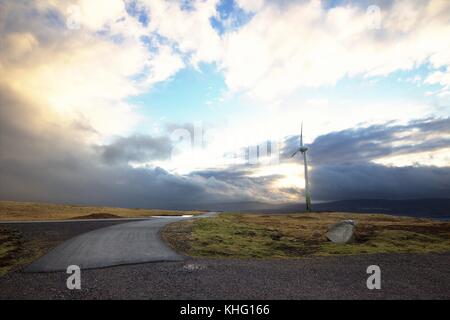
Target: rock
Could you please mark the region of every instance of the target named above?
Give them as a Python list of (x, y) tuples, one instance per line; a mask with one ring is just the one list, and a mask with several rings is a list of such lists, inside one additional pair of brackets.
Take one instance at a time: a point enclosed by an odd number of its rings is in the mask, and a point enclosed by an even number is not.
[(354, 221), (350, 220), (344, 220), (342, 221), (337, 223), (331, 226), (326, 234), (326, 236), (331, 242), (341, 244), (345, 244), (350, 242), (354, 240), (355, 225)]

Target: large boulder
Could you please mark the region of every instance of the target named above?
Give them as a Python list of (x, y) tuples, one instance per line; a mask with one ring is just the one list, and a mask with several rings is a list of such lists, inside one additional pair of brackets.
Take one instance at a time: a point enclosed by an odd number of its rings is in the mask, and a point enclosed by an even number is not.
[(355, 225), (354, 221), (350, 220), (345, 220), (340, 222), (339, 222), (329, 227), (328, 231), (326, 234), (326, 236), (331, 242), (341, 244), (345, 244), (354, 241)]

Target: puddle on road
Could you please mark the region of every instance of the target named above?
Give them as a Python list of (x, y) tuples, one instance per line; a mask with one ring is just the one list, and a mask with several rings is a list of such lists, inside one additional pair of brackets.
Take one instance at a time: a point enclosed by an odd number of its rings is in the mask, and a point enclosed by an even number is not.
[(181, 218), (179, 217), (186, 218), (190, 218), (194, 216), (195, 215), (175, 215), (171, 216), (152, 216), (150, 217), (157, 218)]

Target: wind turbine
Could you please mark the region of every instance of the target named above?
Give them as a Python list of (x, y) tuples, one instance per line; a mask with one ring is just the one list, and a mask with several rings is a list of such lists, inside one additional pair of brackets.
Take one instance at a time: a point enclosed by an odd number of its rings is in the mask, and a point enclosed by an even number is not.
[(307, 212), (311, 212), (311, 199), (309, 181), (308, 174), (308, 170), (306, 153), (309, 149), (303, 145), (303, 121), (301, 125), (300, 145), (299, 149), (290, 157), (294, 157), (299, 151), (303, 156), (304, 160), (304, 166), (305, 186), (305, 190), (306, 210)]

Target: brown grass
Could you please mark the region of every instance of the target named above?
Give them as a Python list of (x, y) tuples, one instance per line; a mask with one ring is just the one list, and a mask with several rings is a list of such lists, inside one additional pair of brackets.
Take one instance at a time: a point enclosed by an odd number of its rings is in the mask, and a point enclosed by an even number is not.
[(190, 214), (194, 215), (202, 213), (201, 211), (191, 211), (187, 212), (183, 211), (144, 209), (133, 209), (109, 207), (102, 207), (66, 205), (42, 203), (24, 202), (0, 201), (0, 221), (24, 221), (47, 220), (57, 220), (70, 219), (100, 217), (118, 217), (123, 218), (146, 217), (162, 215), (175, 215)]
[[(384, 253), (414, 253), (441, 252), (450, 251), (450, 223), (431, 220), (373, 214), (320, 213), (309, 214), (275, 215), (243, 214), (223, 214), (217, 217), (213, 218), (182, 222), (169, 225), (163, 233), (164, 238), (178, 251), (188, 255), (200, 257), (266, 258), (296, 258), (308, 256), (342, 255)], [(344, 219), (351, 219), (357, 222), (355, 243), (342, 245), (332, 243), (326, 240), (325, 234), (329, 226)]]
[(0, 228), (0, 276), (2, 276), (8, 272), (22, 267), (29, 264), (43, 255), (49, 250), (58, 244), (58, 242), (52, 242), (40, 237), (36, 237), (35, 239), (26, 241), (23, 236), (22, 233), (17, 230)]

